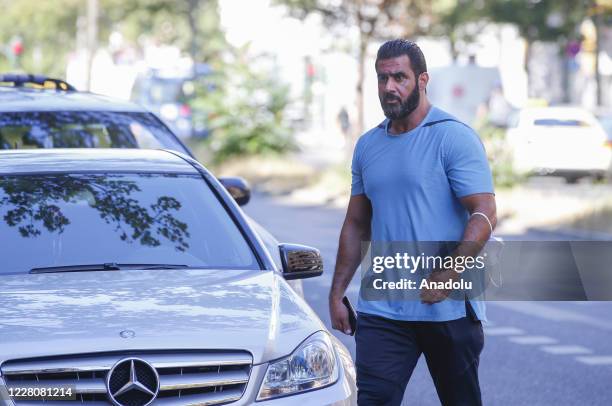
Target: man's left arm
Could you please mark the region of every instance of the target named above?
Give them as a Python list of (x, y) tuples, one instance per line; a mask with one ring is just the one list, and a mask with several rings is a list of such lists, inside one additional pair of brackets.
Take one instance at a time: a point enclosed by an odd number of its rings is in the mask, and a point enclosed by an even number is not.
[(460, 199), (461, 204), (466, 208), (470, 216), (462, 237), (461, 243), (456, 250), (456, 255), (474, 256), (481, 250), (491, 236), (492, 232), (495, 228), (497, 223), (495, 194), (489, 193), (480, 193), (467, 196)]
[[(451, 256), (475, 257), (483, 248), (496, 225), (496, 207), (492, 176), (484, 147), (477, 134), (467, 127), (460, 125), (455, 125), (445, 138), (442, 149), (442, 161), (448, 180), (453, 192), (470, 216), (463, 232), (461, 240)], [(451, 293), (447, 290), (426, 289), (421, 292), (421, 298), (424, 303), (432, 304), (442, 301)], [(448, 269), (432, 273), (429, 280), (440, 281), (457, 280), (461, 275), (453, 269)]]
[[(491, 193), (478, 193), (461, 198), (460, 201), (470, 215), (470, 217), (464, 231), (461, 241), (451, 255), (454, 257), (475, 257), (482, 249), (490, 237), (497, 223), (495, 195)], [(442, 301), (450, 294), (449, 290), (426, 289), (421, 291), (421, 299), (423, 303), (432, 304)], [(447, 270), (434, 273), (429, 279), (439, 281), (457, 280), (461, 275), (454, 270)]]

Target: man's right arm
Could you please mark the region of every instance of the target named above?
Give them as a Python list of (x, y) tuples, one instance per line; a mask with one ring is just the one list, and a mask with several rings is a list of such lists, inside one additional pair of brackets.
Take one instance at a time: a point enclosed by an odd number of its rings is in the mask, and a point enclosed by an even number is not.
[(362, 258), (361, 245), (361, 241), (369, 241), (370, 237), (370, 227), (372, 212), (370, 201), (364, 194), (351, 196), (349, 203), (345, 220), (340, 234), (339, 245), (332, 285), (329, 298), (330, 314), (333, 328), (349, 334), (351, 330), (348, 317), (348, 312), (341, 300)]

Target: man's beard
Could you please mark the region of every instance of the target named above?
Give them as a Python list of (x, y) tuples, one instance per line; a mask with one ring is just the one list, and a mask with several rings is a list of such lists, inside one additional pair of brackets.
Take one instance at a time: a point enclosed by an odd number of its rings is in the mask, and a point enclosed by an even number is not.
[[(418, 106), (420, 99), (419, 87), (416, 84), (415, 87), (406, 100), (402, 103), (399, 97), (387, 94), (381, 102), (382, 109), (386, 117), (391, 120), (403, 119), (412, 113)], [(401, 103), (396, 104), (387, 104), (386, 100), (396, 100)]]

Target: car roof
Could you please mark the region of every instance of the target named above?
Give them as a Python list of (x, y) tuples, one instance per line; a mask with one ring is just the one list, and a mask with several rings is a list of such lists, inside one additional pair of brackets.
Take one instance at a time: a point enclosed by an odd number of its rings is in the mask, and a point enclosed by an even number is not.
[(146, 112), (148, 111), (134, 103), (108, 97), (88, 92), (72, 91), (60, 91), (52, 89), (41, 89), (8, 87), (0, 86), (0, 112), (56, 111), (106, 111), (129, 112)]
[(123, 149), (40, 149), (0, 150), (0, 175), (22, 174), (101, 172), (166, 173), (178, 173), (199, 174), (198, 170), (189, 162), (181, 157), (176, 153), (165, 150)]

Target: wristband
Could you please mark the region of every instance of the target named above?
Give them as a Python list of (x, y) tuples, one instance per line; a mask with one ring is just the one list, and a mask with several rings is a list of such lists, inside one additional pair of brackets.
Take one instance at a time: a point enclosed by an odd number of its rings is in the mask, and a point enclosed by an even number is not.
[(485, 218), (490, 228), (490, 229), (491, 235), (493, 231), (493, 227), (491, 222), (489, 218), (484, 213), (480, 212), (473, 212), (470, 217), (471, 217), (475, 215), (479, 215)]

